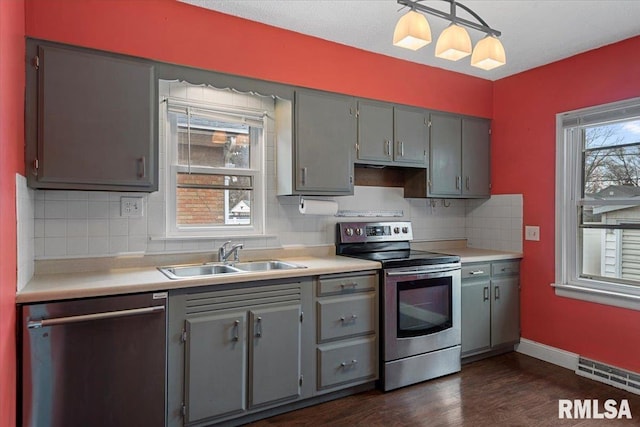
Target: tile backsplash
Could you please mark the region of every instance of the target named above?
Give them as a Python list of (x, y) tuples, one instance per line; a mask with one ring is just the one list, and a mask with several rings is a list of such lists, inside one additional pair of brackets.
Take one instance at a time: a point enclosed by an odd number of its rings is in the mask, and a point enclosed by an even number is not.
[[(33, 217), (29, 218), (28, 213), (20, 215), (18, 222), (33, 223), (33, 252), (35, 259), (45, 259), (71, 257), (104, 256), (139, 253), (167, 253), (215, 250), (224, 239), (162, 239), (153, 231), (153, 227), (164, 227), (164, 224), (153, 224), (154, 219), (148, 207), (150, 195), (140, 195), (146, 204), (143, 217), (120, 217), (120, 197), (133, 193), (29, 190), (34, 200)], [(402, 218), (358, 218), (358, 220), (384, 220), (395, 219), (412, 221), (415, 241), (467, 239), (469, 246), (474, 247), (518, 252), (522, 250), (522, 195), (498, 195), (485, 200), (404, 199), (402, 188), (372, 187), (356, 186), (353, 196), (335, 197), (341, 210), (379, 210), (403, 212)], [(299, 198), (290, 196), (272, 197), (276, 202), (270, 202), (267, 210), (266, 235), (233, 240), (242, 241), (247, 248), (275, 248), (284, 246), (333, 244), (335, 240), (335, 223), (354, 219), (300, 214), (298, 208)]]
[(467, 245), (473, 247), (518, 252), (523, 252), (523, 197), (520, 193), (513, 195), (501, 195), (493, 196), (487, 200), (468, 200), (466, 208), (466, 222), (465, 222)]

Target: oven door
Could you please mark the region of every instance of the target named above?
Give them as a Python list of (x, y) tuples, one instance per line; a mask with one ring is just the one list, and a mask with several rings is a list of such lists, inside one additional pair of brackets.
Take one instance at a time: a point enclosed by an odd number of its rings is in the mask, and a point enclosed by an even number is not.
[(407, 268), (388, 269), (384, 271), (384, 358), (386, 362), (417, 355), (458, 345), (461, 343), (461, 275), (459, 262), (451, 264), (431, 265)]

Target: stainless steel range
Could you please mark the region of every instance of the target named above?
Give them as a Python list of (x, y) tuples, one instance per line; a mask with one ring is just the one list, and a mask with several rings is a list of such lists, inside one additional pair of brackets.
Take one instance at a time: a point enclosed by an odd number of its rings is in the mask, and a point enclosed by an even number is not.
[(459, 257), (431, 252), (411, 250), (412, 231), (411, 222), (347, 222), (337, 224), (337, 254), (378, 261), (382, 263), (380, 307), (382, 345), (381, 354), (381, 386), (386, 391), (460, 371), (461, 331), (461, 266)]

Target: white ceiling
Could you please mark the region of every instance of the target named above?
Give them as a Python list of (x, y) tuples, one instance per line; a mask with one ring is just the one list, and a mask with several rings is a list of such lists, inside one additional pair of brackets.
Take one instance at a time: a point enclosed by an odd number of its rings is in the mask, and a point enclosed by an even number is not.
[[(498, 79), (640, 34), (640, 0), (461, 0), (462, 4), (471, 8), (491, 27), (502, 32), (501, 40), (506, 50), (507, 64), (490, 71), (485, 71), (471, 66), (469, 57), (454, 62), (434, 57), (435, 41), (448, 22), (435, 16), (427, 16), (432, 32), (433, 43), (415, 52), (392, 45), (393, 31), (398, 18), (407, 12), (394, 0), (179, 0), (198, 6), (260, 22), (385, 55), (492, 80)], [(449, 2), (435, 0), (425, 0), (425, 5), (449, 12)], [(473, 42), (477, 42), (484, 34), (474, 30), (468, 30)], [(470, 16), (458, 8), (459, 16), (472, 20)]]

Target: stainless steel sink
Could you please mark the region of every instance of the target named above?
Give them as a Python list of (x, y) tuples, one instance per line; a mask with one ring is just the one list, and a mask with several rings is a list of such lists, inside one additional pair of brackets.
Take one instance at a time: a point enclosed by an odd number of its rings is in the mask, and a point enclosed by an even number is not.
[(168, 277), (172, 279), (189, 278), (219, 275), (242, 272), (242, 271), (229, 265), (221, 264), (204, 264), (202, 265), (187, 265), (181, 266), (161, 267), (157, 268)]
[(251, 272), (256, 272), (274, 270), (284, 270), (306, 268), (306, 267), (291, 263), (282, 261), (274, 260), (268, 260), (266, 261), (254, 261), (238, 263), (234, 264), (234, 267), (244, 271)]
[(177, 279), (206, 277), (231, 274), (234, 273), (240, 273), (261, 272), (275, 270), (285, 270), (305, 268), (307, 267), (287, 262), (275, 260), (267, 260), (263, 261), (254, 261), (238, 263), (233, 265), (214, 263), (195, 265), (185, 265), (162, 267), (157, 268), (170, 279)]

